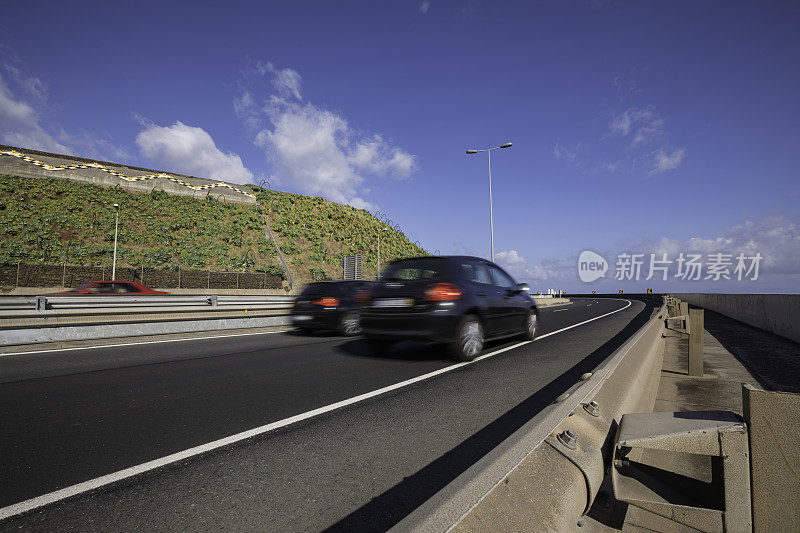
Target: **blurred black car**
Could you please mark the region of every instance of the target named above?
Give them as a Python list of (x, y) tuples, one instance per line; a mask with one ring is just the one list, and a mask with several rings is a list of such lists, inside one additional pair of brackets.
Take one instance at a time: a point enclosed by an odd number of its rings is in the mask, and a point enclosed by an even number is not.
[(410, 339), (446, 343), (452, 358), (461, 361), (473, 360), (480, 352), (486, 340), (519, 335), (528, 340), (535, 339), (539, 322), (536, 304), (529, 296), (527, 284), (518, 284), (502, 268), (491, 262), (480, 258), (467, 256), (433, 256), (398, 260), (387, 267), (370, 294), (369, 301), (360, 314), (364, 335), (376, 351), (382, 351), (392, 342)]
[(361, 333), (360, 316), (360, 310), (362, 303), (357, 300), (360, 291), (367, 290), (373, 282), (354, 280), (345, 281), (335, 281), (317, 282), (309, 284), (295, 301), (291, 314), (292, 324), (302, 331), (307, 332), (314, 330), (336, 330), (347, 336), (353, 336)]

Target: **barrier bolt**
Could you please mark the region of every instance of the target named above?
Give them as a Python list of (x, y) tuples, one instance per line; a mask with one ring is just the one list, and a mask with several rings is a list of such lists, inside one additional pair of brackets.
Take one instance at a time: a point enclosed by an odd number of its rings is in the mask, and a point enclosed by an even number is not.
[(569, 429), (557, 435), (557, 438), (559, 442), (568, 448), (574, 450), (577, 446), (577, 434), (573, 430)]
[(583, 407), (586, 412), (595, 417), (600, 417), (600, 407), (598, 403), (593, 400), (583, 404)]
[(688, 364), (690, 376), (703, 376), (703, 341), (704, 319), (704, 309), (691, 309), (689, 312), (689, 360)]

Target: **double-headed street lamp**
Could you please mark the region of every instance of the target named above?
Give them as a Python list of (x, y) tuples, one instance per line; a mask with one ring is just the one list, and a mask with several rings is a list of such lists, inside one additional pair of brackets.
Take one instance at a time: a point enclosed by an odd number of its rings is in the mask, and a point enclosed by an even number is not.
[(116, 210), (115, 234), (114, 239), (113, 264), (112, 262), (112, 281), (115, 281), (115, 274), (117, 251), (118, 224), (119, 222), (119, 211), (120, 205), (114, 202), (113, 206)]
[(489, 192), (490, 214), (490, 235), (491, 257), (492, 262), (494, 262), (493, 226), (493, 217), (492, 194), (491, 167), (491, 151), (502, 148), (509, 148), (513, 144), (509, 142), (497, 147), (486, 149), (470, 149), (466, 150), (466, 154), (475, 154), (481, 152), (487, 152), (489, 165)]

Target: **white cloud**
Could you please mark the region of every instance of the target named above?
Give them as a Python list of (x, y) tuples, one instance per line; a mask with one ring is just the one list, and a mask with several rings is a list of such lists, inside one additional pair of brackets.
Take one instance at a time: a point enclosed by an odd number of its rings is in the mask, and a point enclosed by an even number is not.
[(658, 151), (653, 155), (654, 165), (653, 169), (650, 172), (651, 175), (664, 173), (664, 172), (678, 168), (684, 159), (685, 153), (685, 149), (677, 149), (668, 155), (663, 149)]
[(0, 75), (0, 142), (20, 147), (66, 154), (74, 154), (97, 159), (116, 161), (126, 161), (130, 159), (130, 154), (107, 138), (102, 138), (89, 131), (70, 132), (53, 125), (51, 120), (45, 120), (49, 115), (47, 105), (48, 93), (47, 88), (39, 78), (25, 74), (17, 65), (6, 63), (4, 69), (9, 75), (10, 86)]
[(643, 91), (638, 86), (634, 79), (621, 76), (613, 77), (612, 83), (616, 89), (618, 98), (622, 101), (635, 94), (641, 93)]
[[(543, 286), (542, 280), (556, 288), (566, 287), (577, 292), (603, 288), (612, 292), (625, 287), (615, 277), (616, 261), (620, 253), (641, 254), (643, 263), (640, 280), (634, 283), (638, 292), (645, 286), (653, 286), (665, 291), (712, 292), (763, 292), (796, 293), (800, 287), (800, 224), (796, 218), (783, 215), (770, 215), (759, 219), (741, 223), (717, 234), (696, 235), (681, 239), (670, 237), (638, 239), (634, 241), (618, 243), (613, 249), (597, 250), (609, 262), (610, 270), (605, 279), (596, 283), (597, 287), (579, 282), (577, 276), (578, 253), (559, 259), (543, 258), (538, 265), (532, 265), (516, 250), (501, 251), (495, 254), (496, 261), (518, 280)], [(678, 268), (677, 260), (680, 253), (701, 255), (700, 262), (707, 265), (711, 254), (721, 253), (729, 256), (731, 279), (717, 282), (703, 279), (708, 273), (704, 268), (701, 281), (685, 281), (675, 277)], [(733, 272), (739, 253), (748, 258), (761, 254), (758, 281), (737, 280)], [(666, 252), (668, 262), (668, 280), (646, 281), (651, 254), (655, 254), (659, 261)]]
[(5, 68), (20, 87), (31, 96), (40, 101), (47, 101), (47, 91), (45, 86), (39, 78), (26, 76), (18, 67), (7, 63), (5, 64)]
[(190, 126), (178, 121), (171, 126), (159, 126), (152, 123), (144, 124), (145, 128), (135, 137), (142, 154), (156, 165), (166, 170), (196, 176), (216, 179), (228, 182), (241, 183), (253, 182), (253, 175), (243, 164), (239, 156), (231, 152), (225, 153), (217, 148), (211, 136), (203, 128)]
[(348, 127), (347, 122), (337, 115), (308, 104), (304, 106), (296, 105), (283, 105), (271, 111), (269, 116), (272, 123), (272, 129), (264, 129), (256, 135), (256, 144), (266, 150), (268, 158), (276, 165), (277, 173), (282, 182), (286, 182), (309, 194), (324, 196), (336, 202), (345, 203), (356, 194), (357, 187), (364, 179), (351, 167), (344, 149)]
[(377, 205), (366, 201), (359, 197), (355, 197), (346, 202), (350, 205), (358, 209), (364, 209), (371, 212), (375, 211), (379, 208)]
[(234, 112), (251, 129), (255, 131), (254, 143), (264, 149), (268, 159), (274, 166), (276, 180), (286, 184), (301, 192), (325, 197), (333, 201), (367, 209), (377, 209), (363, 197), (369, 190), (364, 181), (372, 177), (406, 179), (416, 170), (415, 156), (388, 142), (381, 134), (363, 134), (352, 128), (342, 115), (311, 104), (300, 102), (300, 75), (291, 69), (277, 69), (270, 63), (258, 63), (255, 68), (245, 74), (245, 79), (253, 73), (271, 76), (273, 85), (279, 93), (270, 95), (261, 106), (257, 106), (253, 91), (242, 82), (239, 95), (234, 98)]
[(404, 179), (409, 177), (415, 166), (414, 157), (400, 149), (389, 145), (380, 135), (376, 134), (370, 139), (364, 139), (356, 143), (348, 157), (349, 162), (358, 168), (375, 174), (386, 175), (400, 179)]
[[(587, 173), (615, 173), (622, 172), (650, 176), (678, 168), (682, 163), (686, 152), (685, 148), (676, 148), (669, 152), (664, 120), (653, 105), (642, 107), (631, 107), (624, 111), (613, 114), (607, 126), (611, 133), (605, 132), (592, 141), (578, 141), (569, 145), (557, 142), (552, 149), (553, 156)], [(615, 85), (622, 82), (615, 79)]]
[(243, 90), (239, 95), (235, 96), (233, 101), (234, 111), (237, 117), (245, 121), (249, 129), (255, 129), (260, 124), (257, 118), (258, 112), (253, 95), (250, 91)]
[(273, 84), (281, 95), (287, 97), (292, 96), (298, 100), (302, 99), (300, 92), (300, 84), (301, 78), (298, 72), (291, 69), (283, 69), (276, 72), (273, 80)]
[(425, 15), (428, 11), (430, 7), (430, 1), (428, 0), (423, 0), (423, 1), (420, 6), (419, 10)]
[(39, 114), (32, 105), (15, 97), (0, 75), (0, 133), (0, 137), (5, 144), (26, 148), (63, 153), (70, 152), (69, 148), (59, 142), (39, 124)]
[(298, 72), (290, 68), (278, 69), (270, 62), (258, 62), (255, 67), (255, 71), (262, 75), (272, 74), (272, 84), (281, 96), (285, 98), (294, 98), (298, 100), (303, 100), (300, 91), (301, 77)]
[(647, 253), (667, 253), (671, 258), (681, 252), (688, 253), (707, 254), (720, 253), (736, 255), (742, 253), (750, 256), (760, 253), (764, 258), (761, 266), (765, 274), (776, 274), (800, 276), (800, 226), (786, 216), (772, 215), (755, 221), (748, 221), (724, 231), (720, 236), (708, 238), (697, 236), (684, 240), (669, 238), (663, 238), (657, 241), (643, 241), (636, 247)]
[(554, 145), (552, 152), (556, 159), (562, 159), (569, 163), (575, 163), (578, 158), (578, 153), (581, 148), (581, 143), (578, 143), (572, 147), (568, 147), (563, 145), (559, 142)]
[(553, 260), (543, 261), (538, 265), (532, 265), (514, 249), (506, 251), (501, 251), (495, 254), (495, 262), (509, 272), (516, 280), (521, 281), (529, 282), (533, 280), (540, 280), (560, 278), (564, 275), (558, 270), (557, 266)]
[(613, 117), (609, 125), (612, 132), (619, 134), (624, 137), (634, 131), (634, 137), (632, 143), (634, 146), (651, 142), (663, 136), (664, 132), (664, 122), (660, 115), (651, 107), (644, 108), (630, 108), (624, 112)]

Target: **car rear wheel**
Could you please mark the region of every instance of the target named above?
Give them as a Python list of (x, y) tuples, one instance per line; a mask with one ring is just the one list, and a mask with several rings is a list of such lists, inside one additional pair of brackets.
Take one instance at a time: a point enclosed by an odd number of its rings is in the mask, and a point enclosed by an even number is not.
[(531, 341), (535, 339), (538, 333), (538, 315), (535, 310), (530, 309), (527, 314), (525, 324), (525, 330), (521, 336), (526, 340)]
[(348, 336), (354, 336), (359, 335), (362, 331), (359, 314), (357, 311), (349, 311), (344, 313), (340, 321), (340, 330), (343, 335)]
[(483, 348), (484, 342), (484, 333), (482, 325), (477, 316), (473, 315), (467, 315), (462, 319), (457, 331), (456, 339), (448, 345), (448, 349), (454, 360), (461, 361), (471, 361), (476, 358)]

